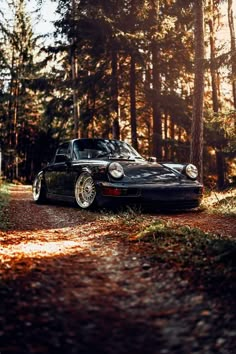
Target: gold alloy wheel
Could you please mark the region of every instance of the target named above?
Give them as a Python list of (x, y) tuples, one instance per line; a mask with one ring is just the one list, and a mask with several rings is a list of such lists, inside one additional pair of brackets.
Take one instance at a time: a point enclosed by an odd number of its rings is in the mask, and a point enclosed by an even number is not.
[(96, 195), (96, 190), (94, 182), (90, 174), (86, 172), (83, 172), (78, 178), (76, 182), (75, 189), (75, 195), (76, 201), (77, 203), (80, 207), (85, 209), (91, 207), (95, 199)]

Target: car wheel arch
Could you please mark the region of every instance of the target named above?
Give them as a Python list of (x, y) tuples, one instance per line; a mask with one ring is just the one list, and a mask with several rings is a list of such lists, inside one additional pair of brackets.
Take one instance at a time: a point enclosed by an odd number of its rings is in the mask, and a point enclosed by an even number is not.
[(82, 173), (85, 172), (89, 173), (90, 175), (94, 174), (92, 173), (92, 169), (86, 166), (82, 167), (82, 168), (79, 173), (78, 176)]

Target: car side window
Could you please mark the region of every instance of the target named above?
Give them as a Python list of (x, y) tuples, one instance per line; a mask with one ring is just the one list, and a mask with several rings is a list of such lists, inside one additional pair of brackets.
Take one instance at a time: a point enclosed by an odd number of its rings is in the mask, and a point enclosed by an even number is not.
[(65, 143), (61, 145), (60, 145), (57, 151), (57, 154), (62, 154), (67, 155), (68, 151), (69, 143)]
[(62, 143), (64, 144), (60, 145), (57, 151), (55, 158), (55, 163), (60, 163), (65, 161), (66, 160), (62, 157), (65, 156), (70, 157), (70, 152), (69, 143)]
[(78, 160), (80, 157), (79, 149), (77, 145), (74, 144), (73, 148), (73, 152), (72, 159), (74, 160)]

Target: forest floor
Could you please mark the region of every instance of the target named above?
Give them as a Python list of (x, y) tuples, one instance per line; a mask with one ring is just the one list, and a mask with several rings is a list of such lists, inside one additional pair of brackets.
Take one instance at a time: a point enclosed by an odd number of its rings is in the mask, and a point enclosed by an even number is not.
[[(30, 187), (12, 185), (10, 189), (10, 202), (8, 208), (10, 219), (10, 230), (0, 232), (1, 247), (0, 252), (0, 353), (26, 354), (30, 353), (95, 354), (216, 354), (236, 354), (236, 285), (235, 258), (230, 257), (228, 251), (219, 251), (219, 243), (224, 245), (226, 241), (234, 247), (236, 239), (235, 218), (196, 211), (176, 213), (135, 213), (131, 211), (119, 213), (109, 212), (90, 212), (81, 210), (65, 204), (35, 205), (32, 200)], [(159, 245), (155, 242), (156, 235), (149, 231), (149, 238), (136, 237), (151, 224), (158, 223), (161, 219), (168, 227), (169, 232), (178, 225), (188, 225), (190, 232), (196, 232), (196, 244), (193, 249), (194, 239), (190, 237), (183, 245), (172, 235), (161, 238), (167, 243)], [(215, 234), (203, 245), (200, 241), (201, 250), (197, 249), (199, 240), (207, 232)], [(213, 244), (218, 250), (217, 256), (208, 250)], [(205, 232), (201, 234), (194, 229), (196, 227)]]

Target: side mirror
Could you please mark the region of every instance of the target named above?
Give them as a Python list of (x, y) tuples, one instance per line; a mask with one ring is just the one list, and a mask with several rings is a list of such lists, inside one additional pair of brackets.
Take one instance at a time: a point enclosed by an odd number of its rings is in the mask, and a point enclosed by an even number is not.
[(66, 155), (62, 154), (57, 154), (59, 155), (56, 155), (55, 159), (55, 163), (65, 163), (69, 164), (71, 162), (70, 158)]
[(147, 160), (148, 162), (155, 163), (157, 162), (157, 158), (155, 157), (149, 157)]

